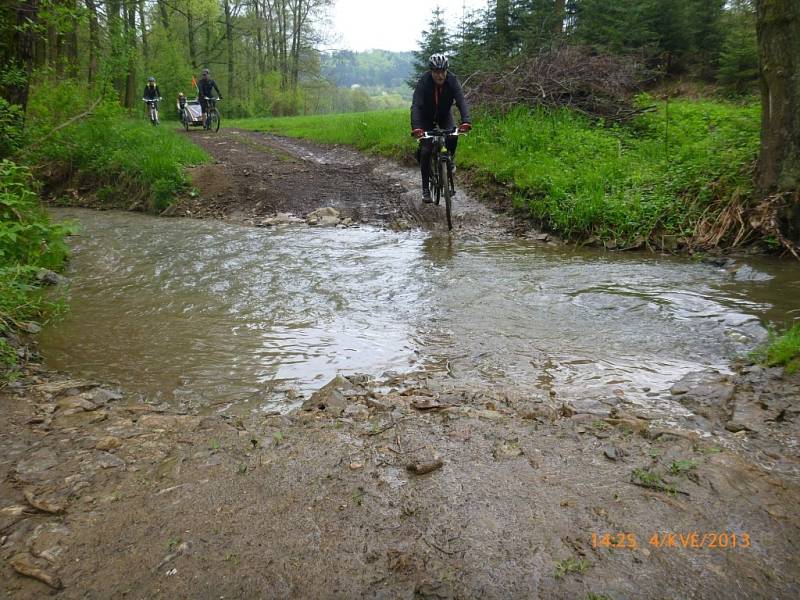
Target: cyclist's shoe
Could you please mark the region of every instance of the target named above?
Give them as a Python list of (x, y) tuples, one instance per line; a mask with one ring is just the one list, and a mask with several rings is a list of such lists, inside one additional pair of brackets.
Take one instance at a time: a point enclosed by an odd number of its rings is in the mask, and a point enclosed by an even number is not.
[(430, 190), (426, 189), (424, 191), (423, 189), (422, 199), (423, 203), (429, 204), (433, 202), (432, 201)]

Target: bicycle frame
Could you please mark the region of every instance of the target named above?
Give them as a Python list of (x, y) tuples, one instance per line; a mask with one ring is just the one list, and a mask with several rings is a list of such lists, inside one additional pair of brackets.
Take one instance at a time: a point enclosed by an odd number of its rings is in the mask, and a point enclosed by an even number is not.
[(435, 196), (435, 202), (438, 206), (442, 195), (444, 195), (446, 204), (446, 213), (448, 228), (452, 229), (451, 203), (455, 190), (453, 176), (453, 170), (454, 166), (453, 159), (446, 146), (446, 137), (464, 135), (455, 128), (446, 130), (437, 129), (424, 132), (424, 135), (419, 138), (420, 142), (430, 139), (432, 143), (430, 179), (431, 186)]
[(142, 98), (143, 102), (147, 103), (148, 111), (148, 116), (152, 124), (156, 124), (159, 122), (158, 111), (158, 104), (161, 98), (154, 99), (146, 98)]

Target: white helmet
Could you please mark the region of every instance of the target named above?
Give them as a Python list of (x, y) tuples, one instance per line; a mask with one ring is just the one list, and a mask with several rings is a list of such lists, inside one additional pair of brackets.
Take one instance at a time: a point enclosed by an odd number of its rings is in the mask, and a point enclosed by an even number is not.
[(429, 61), (429, 67), (433, 70), (448, 70), (448, 61), (447, 57), (443, 54), (436, 53), (430, 56)]

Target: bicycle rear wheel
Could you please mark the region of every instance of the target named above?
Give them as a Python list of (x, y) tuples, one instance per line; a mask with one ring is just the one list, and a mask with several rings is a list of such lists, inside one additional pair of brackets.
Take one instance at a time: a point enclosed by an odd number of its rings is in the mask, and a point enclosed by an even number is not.
[(448, 167), (448, 163), (445, 159), (439, 162), (439, 178), (445, 201), (446, 216), (448, 228), (448, 230), (452, 230), (452, 218), (451, 214), (452, 206), (452, 199), (451, 192), (452, 188), (451, 184), (450, 173)]
[(209, 130), (216, 132), (220, 129), (220, 122), (221, 121), (219, 112), (215, 109), (211, 109), (209, 116)]

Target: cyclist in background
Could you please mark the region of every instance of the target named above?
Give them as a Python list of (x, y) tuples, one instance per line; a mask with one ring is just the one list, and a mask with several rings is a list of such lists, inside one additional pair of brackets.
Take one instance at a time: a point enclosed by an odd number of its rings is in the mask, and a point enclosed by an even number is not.
[(161, 96), (155, 78), (152, 76), (150, 76), (146, 85), (144, 89), (143, 98), (147, 100), (158, 100)]
[[(455, 76), (448, 71), (448, 58), (442, 54), (433, 54), (428, 61), (430, 69), (421, 76), (414, 91), (411, 109), (411, 119), (412, 135), (419, 139), (427, 132), (437, 127), (441, 129), (451, 129), (455, 127), (451, 107), (456, 104), (460, 113), (461, 121), (459, 132), (465, 133), (471, 129), (469, 111), (460, 84)], [(429, 187), (430, 173), (430, 158), (432, 150), (432, 140), (421, 140), (417, 157), (420, 162), (424, 203), (432, 203)], [(450, 155), (454, 157), (457, 144), (457, 136), (447, 136), (446, 146)]]
[(218, 99), (222, 99), (221, 93), (214, 79), (211, 79), (209, 69), (206, 68), (202, 70), (202, 75), (200, 80), (198, 83), (198, 97), (203, 113), (203, 124), (207, 123), (207, 104), (206, 97), (213, 97), (213, 90), (216, 90)]

